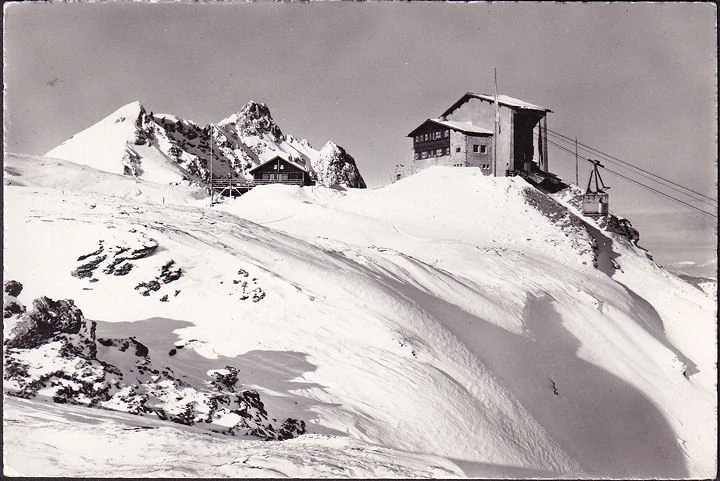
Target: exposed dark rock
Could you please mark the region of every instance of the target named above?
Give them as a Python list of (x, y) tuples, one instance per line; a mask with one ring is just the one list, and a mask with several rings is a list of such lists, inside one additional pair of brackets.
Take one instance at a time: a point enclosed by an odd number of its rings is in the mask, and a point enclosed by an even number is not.
[(135, 288), (135, 290), (140, 290), (140, 293), (144, 296), (149, 296), (151, 292), (159, 290), (161, 286), (157, 280), (151, 280), (151, 281), (139, 283)]
[(80, 266), (70, 273), (71, 275), (78, 278), (83, 278), (92, 277), (95, 269), (97, 269), (100, 263), (101, 263), (108, 257), (105, 255), (99, 255), (88, 262)]
[(234, 393), (236, 383), (238, 382), (238, 370), (235, 368), (230, 366), (226, 366), (225, 370), (229, 372), (225, 373), (214, 371), (211, 376), (212, 378), (211, 384), (217, 389), (221, 391), (223, 390), (227, 390)]
[(158, 246), (158, 242), (153, 239), (147, 239), (147, 242), (140, 248), (134, 249), (128, 257), (128, 259), (139, 259), (148, 257), (154, 253)]
[(305, 429), (306, 427), (304, 421), (291, 418), (287, 418), (283, 423), (281, 427), (277, 432), (276, 439), (279, 440), (283, 440), (290, 439), (305, 433)]
[[(94, 337), (95, 321), (86, 321), (81, 311), (74, 304), (73, 300), (62, 300), (54, 301), (46, 296), (33, 300), (33, 308), (22, 317), (13, 329), (5, 343), (8, 348), (32, 348), (37, 347), (59, 335), (66, 334), (79, 334), (82, 330), (87, 336), (86, 340), (91, 342), (94, 348)], [(94, 349), (89, 353), (94, 356)]]
[(18, 297), (22, 291), (23, 286), (20, 282), (13, 280), (9, 280), (4, 282), (4, 292), (8, 295), (14, 297)]
[(118, 276), (122, 276), (126, 275), (130, 272), (133, 267), (133, 264), (129, 262), (125, 262), (125, 263), (119, 266), (113, 273), (113, 275)]
[(160, 275), (158, 279), (162, 281), (165, 285), (178, 279), (182, 276), (182, 268), (177, 268), (173, 269), (175, 262), (174, 260), (169, 260), (161, 269)]
[(617, 234), (628, 240), (630, 242), (636, 246), (639, 241), (640, 235), (638, 230), (634, 228), (629, 220), (624, 218), (619, 218), (611, 214), (600, 219), (598, 223), (604, 229)]
[(101, 240), (99, 243), (99, 247), (96, 251), (83, 255), (79, 256), (77, 260), (78, 262), (86, 259), (93, 256), (97, 256), (102, 253), (104, 249), (103, 243)]
[(3, 309), (3, 318), (7, 319), (15, 315), (23, 314), (26, 310), (25, 306), (15, 301), (11, 301), (4, 304)]

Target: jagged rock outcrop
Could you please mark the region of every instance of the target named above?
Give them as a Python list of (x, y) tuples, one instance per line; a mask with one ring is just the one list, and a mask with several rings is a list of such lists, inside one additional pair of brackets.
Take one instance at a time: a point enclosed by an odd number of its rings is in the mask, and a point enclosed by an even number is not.
[(73, 354), (85, 357), (93, 357), (96, 352), (94, 341), (95, 322), (86, 320), (72, 300), (60, 300), (56, 301), (44, 296), (33, 301), (33, 308), (22, 316), (4, 343), (8, 348), (32, 349), (51, 342), (62, 341), (64, 350)]
[(322, 185), (327, 186), (344, 186), (356, 188), (366, 188), (366, 185), (356, 166), (355, 161), (343, 148), (330, 141), (320, 150), (320, 154), (318, 159), (313, 165), (317, 182)]
[(25, 306), (16, 299), (22, 291), (23, 287), (20, 282), (13, 280), (9, 280), (4, 282), (4, 287), (3, 300), (4, 298), (3, 315), (4, 319), (7, 319), (25, 312), (26, 310)]
[[(271, 420), (258, 392), (252, 389), (242, 389), (239, 385), (238, 368), (230, 366), (208, 372), (208, 379), (199, 385), (192, 385), (168, 366), (155, 366), (152, 361), (152, 351), (136, 338), (96, 338), (96, 323), (86, 318), (70, 299), (54, 301), (46, 296), (33, 300), (33, 309), (21, 315), (5, 339), (4, 386), (8, 394), (26, 398), (38, 396), (51, 397), (55, 402), (96, 406), (140, 415), (150, 414), (162, 419), (188, 425), (200, 424), (207, 429), (230, 435), (241, 434), (268, 440), (288, 439), (305, 433), (305, 421), (289, 418), (280, 421)], [(10, 281), (5, 284), (6, 297), (15, 298), (22, 290), (21, 283)]]
[(627, 219), (618, 217), (612, 214), (599, 219), (598, 224), (604, 229), (610, 232), (617, 234), (626, 239), (634, 245), (638, 244), (640, 237), (639, 231), (633, 227), (631, 222)]

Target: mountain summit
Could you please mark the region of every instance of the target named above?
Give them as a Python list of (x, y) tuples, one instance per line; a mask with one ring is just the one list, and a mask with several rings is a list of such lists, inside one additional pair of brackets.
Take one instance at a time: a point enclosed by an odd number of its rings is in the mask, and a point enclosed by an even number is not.
[(203, 127), (194, 122), (171, 115), (150, 113), (138, 100), (120, 108), (94, 125), (72, 137), (48, 152), (46, 156), (75, 162), (113, 173), (120, 173), (156, 182), (169, 183), (184, 181), (203, 183), (210, 179), (210, 162), (214, 177), (238, 177), (250, 178), (248, 171), (269, 157), (278, 154), (308, 166), (311, 178), (323, 186), (340, 185), (355, 188), (365, 188), (365, 183), (353, 158), (341, 147), (330, 141), (319, 151), (312, 148), (307, 140), (298, 140), (292, 136), (284, 134), (273, 118), (267, 105), (251, 100), (236, 113), (215, 124), (210, 124)]

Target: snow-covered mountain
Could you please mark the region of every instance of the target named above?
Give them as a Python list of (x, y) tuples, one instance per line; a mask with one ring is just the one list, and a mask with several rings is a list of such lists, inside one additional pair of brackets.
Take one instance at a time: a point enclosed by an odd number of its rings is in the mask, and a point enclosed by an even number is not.
[(210, 178), (210, 160), (213, 161), (213, 177), (225, 177), (229, 174), (239, 177), (252, 178), (247, 171), (273, 155), (279, 154), (307, 167), (312, 179), (325, 186), (339, 185), (364, 189), (365, 184), (352, 157), (343, 149), (330, 140), (319, 151), (312, 148), (307, 140), (298, 140), (290, 135), (285, 136), (273, 119), (267, 105), (251, 101), (239, 111), (218, 123), (202, 127), (193, 122), (170, 115), (150, 113), (139, 101), (127, 104), (94, 125), (72, 137), (48, 152), (45, 156), (75, 162), (109, 172), (125, 174), (156, 182), (169, 183), (184, 181), (205, 182)]
[[(716, 286), (695, 287), (653, 263), (629, 222), (614, 217), (603, 223), (580, 215), (573, 189), (547, 197), (520, 178), (488, 178), (475, 168), (432, 168), (384, 188), (355, 190), (269, 185), (210, 208), (197, 188), (151, 182), (54, 159), (9, 154), (5, 163), (5, 222), (4, 279), (18, 282), (5, 285), (4, 459), (6, 474), (55, 476), (176, 476), (485, 477), (560, 478), (565, 477), (706, 478), (716, 473)], [(282, 135), (260, 120), (250, 126), (265, 135)]]

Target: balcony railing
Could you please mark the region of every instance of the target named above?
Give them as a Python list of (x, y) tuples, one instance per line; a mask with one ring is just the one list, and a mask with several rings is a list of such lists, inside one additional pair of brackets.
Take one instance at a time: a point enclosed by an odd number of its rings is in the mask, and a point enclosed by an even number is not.
[(212, 180), (211, 185), (213, 189), (232, 188), (242, 189), (251, 188), (258, 185), (278, 184), (291, 185), (298, 185), (302, 186), (304, 183), (303, 179), (288, 179), (284, 180), (276, 179), (257, 179), (253, 180), (239, 179), (216, 178)]

